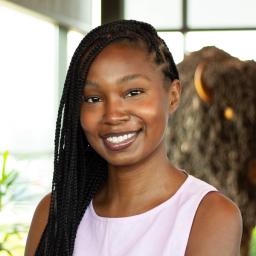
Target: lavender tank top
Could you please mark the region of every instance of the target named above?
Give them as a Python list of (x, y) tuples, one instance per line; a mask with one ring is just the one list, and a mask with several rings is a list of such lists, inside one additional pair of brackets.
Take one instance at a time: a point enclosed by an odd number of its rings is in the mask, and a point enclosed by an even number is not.
[(146, 212), (134, 216), (111, 218), (98, 216), (94, 210), (91, 202), (82, 219), (78, 227), (73, 255), (76, 256), (159, 256), (184, 256), (193, 220), (198, 207), (201, 201), (206, 194), (212, 191), (216, 191), (216, 188), (193, 176), (189, 175), (185, 181), (174, 195), (166, 201)]

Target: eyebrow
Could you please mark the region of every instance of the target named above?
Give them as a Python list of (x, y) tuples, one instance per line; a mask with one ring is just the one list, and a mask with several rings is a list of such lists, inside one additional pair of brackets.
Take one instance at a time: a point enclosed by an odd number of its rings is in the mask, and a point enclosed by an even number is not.
[(131, 81), (136, 79), (141, 78), (148, 81), (150, 81), (152, 80), (148, 77), (144, 75), (138, 74), (131, 74), (133, 75), (128, 75), (123, 77), (119, 79), (118, 78), (118, 83), (123, 83)]
[(85, 83), (86, 88), (87, 86), (98, 87), (98, 84), (95, 82), (89, 80), (88, 79)]
[[(152, 80), (148, 77), (144, 75), (138, 74), (130, 74), (132, 75), (127, 75), (118, 79), (117, 82), (118, 83), (122, 83), (129, 82), (133, 80), (135, 80), (141, 78), (148, 81), (150, 81)], [(98, 83), (97, 83), (93, 81), (87, 80), (85, 84), (85, 86), (99, 87), (97, 86), (99, 86)]]

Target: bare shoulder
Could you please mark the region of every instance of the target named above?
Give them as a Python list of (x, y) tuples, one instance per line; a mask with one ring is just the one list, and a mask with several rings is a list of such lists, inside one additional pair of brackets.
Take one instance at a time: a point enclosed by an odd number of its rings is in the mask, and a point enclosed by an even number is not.
[(242, 232), (242, 220), (240, 211), (236, 205), (229, 199), (220, 193), (218, 192), (210, 192), (204, 197), (197, 210), (191, 230), (186, 252), (186, 256), (212, 256), (216, 255), (229, 256), (236, 256), (240, 255), (240, 247)]
[(25, 256), (33, 256), (39, 243), (40, 239), (48, 221), (49, 207), (50, 209), (51, 194), (49, 193), (40, 201), (34, 213), (27, 239), (25, 251)]

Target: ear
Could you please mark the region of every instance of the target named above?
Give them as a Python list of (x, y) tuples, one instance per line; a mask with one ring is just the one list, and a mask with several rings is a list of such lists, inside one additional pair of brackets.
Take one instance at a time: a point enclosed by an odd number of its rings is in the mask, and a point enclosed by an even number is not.
[(178, 79), (174, 79), (176, 80), (172, 81), (170, 86), (168, 90), (169, 102), (169, 114), (171, 114), (176, 111), (177, 108), (179, 104), (180, 100), (181, 93), (182, 87), (180, 81)]

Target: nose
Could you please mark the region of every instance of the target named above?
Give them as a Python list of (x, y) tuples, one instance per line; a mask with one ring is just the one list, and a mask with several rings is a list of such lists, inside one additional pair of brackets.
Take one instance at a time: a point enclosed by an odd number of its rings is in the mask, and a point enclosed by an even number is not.
[(118, 98), (114, 99), (108, 99), (105, 103), (104, 110), (103, 121), (105, 124), (116, 125), (129, 120), (129, 116), (126, 105), (125, 104), (121, 98)]

